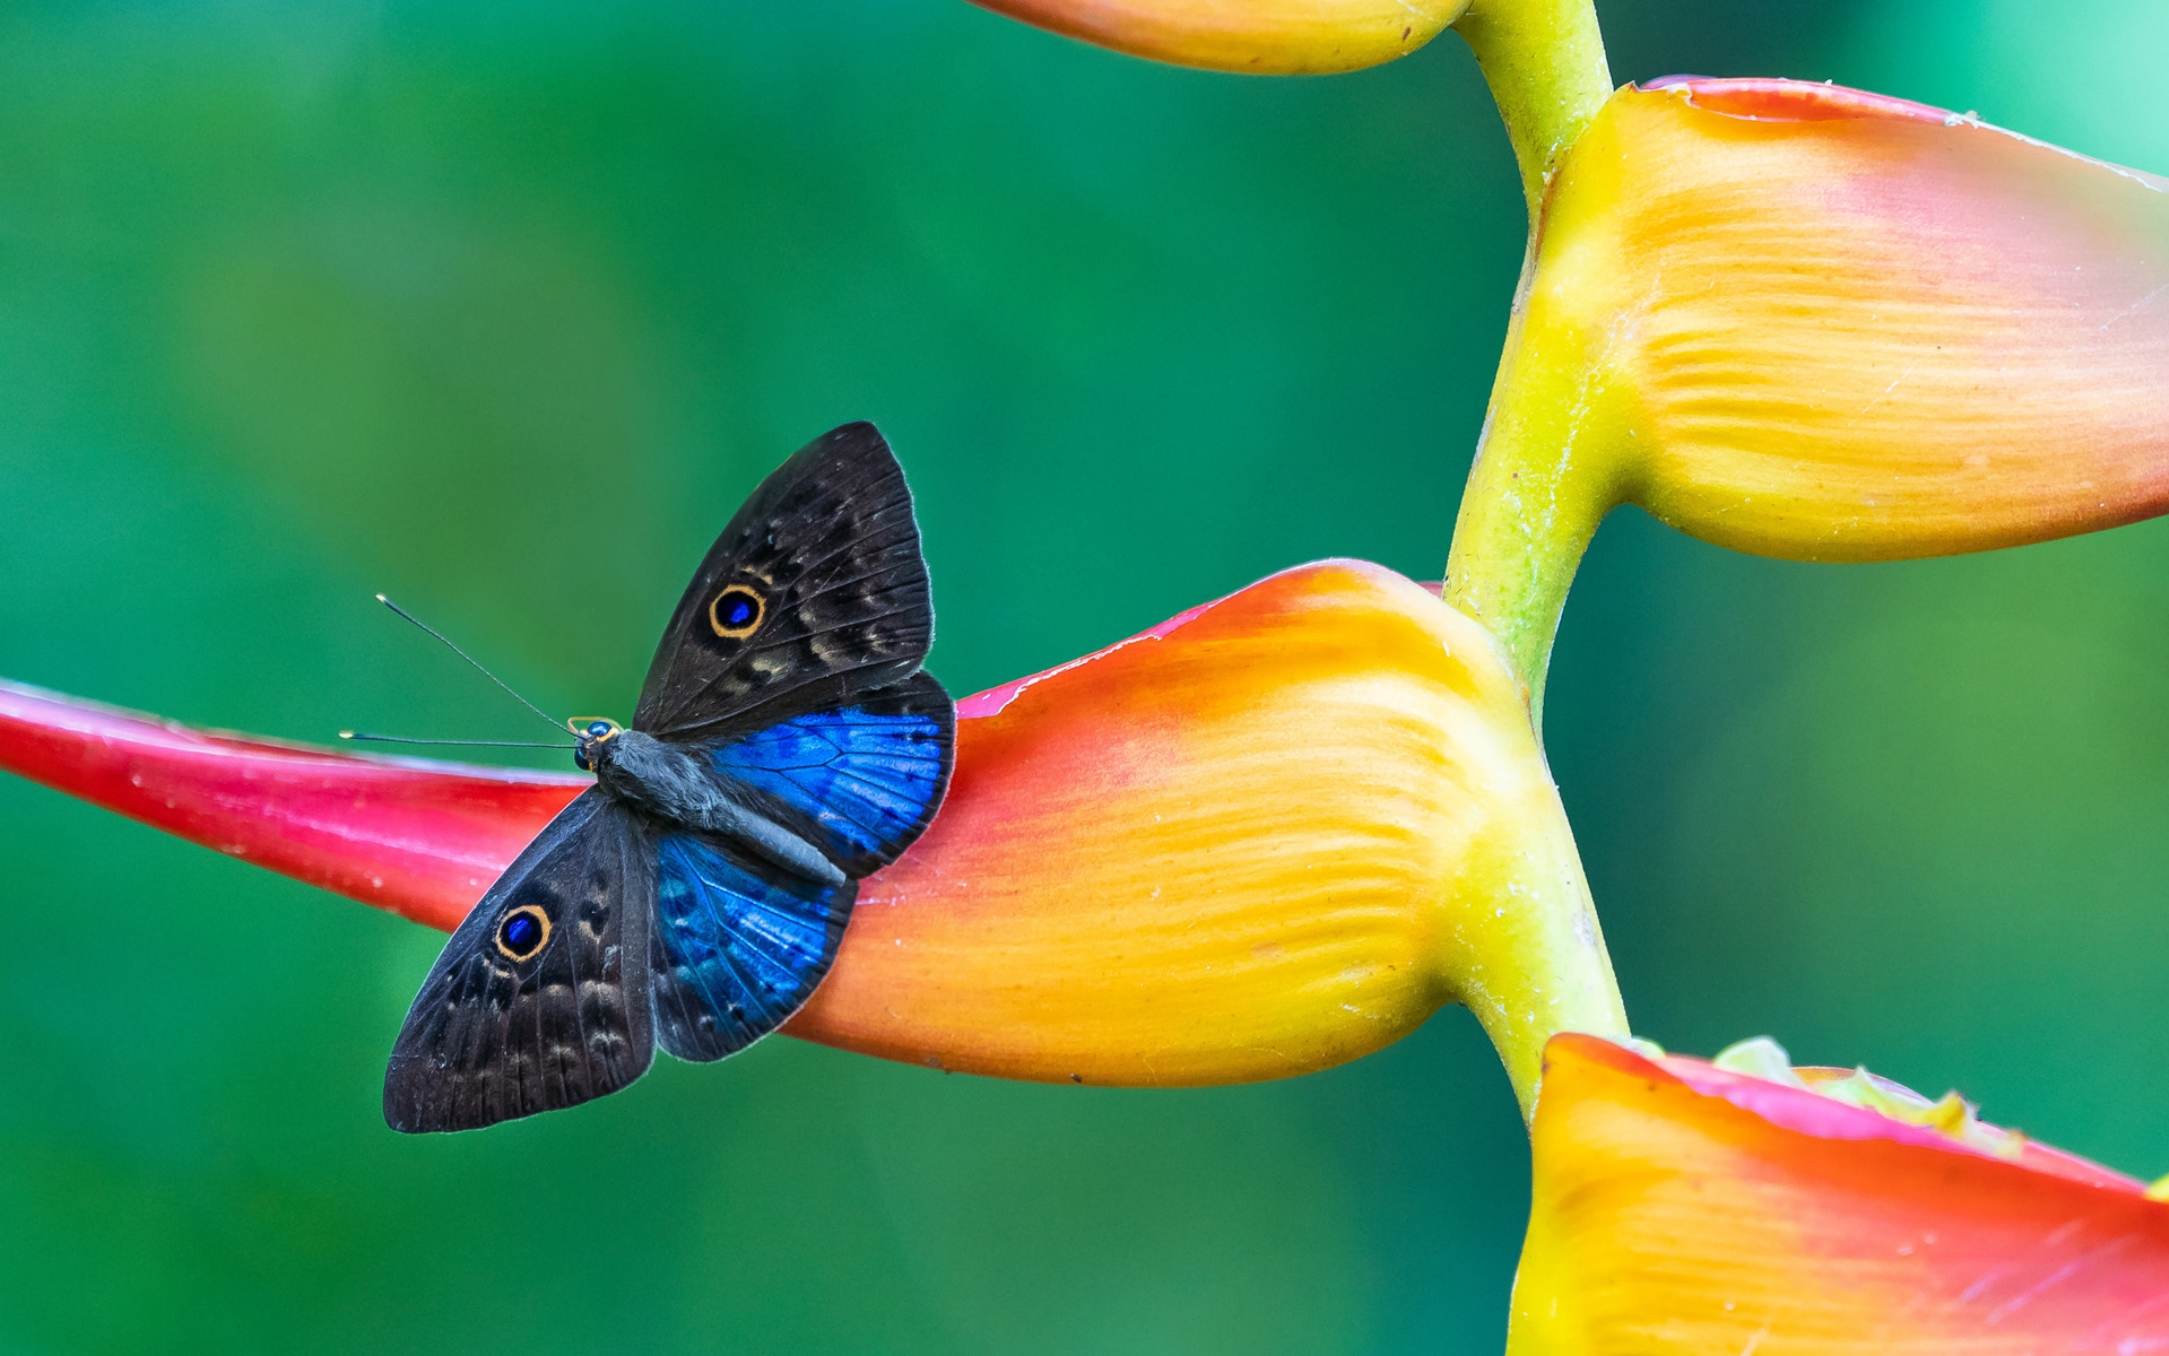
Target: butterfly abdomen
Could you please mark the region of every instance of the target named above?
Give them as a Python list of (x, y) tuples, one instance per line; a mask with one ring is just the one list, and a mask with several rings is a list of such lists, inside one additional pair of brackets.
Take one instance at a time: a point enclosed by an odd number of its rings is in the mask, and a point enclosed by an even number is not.
[(753, 796), (683, 749), (637, 730), (626, 730), (594, 746), (591, 755), (601, 788), (610, 796), (649, 817), (718, 835), (765, 860), (811, 882), (834, 886), (843, 884), (847, 877), (823, 852), (753, 804)]

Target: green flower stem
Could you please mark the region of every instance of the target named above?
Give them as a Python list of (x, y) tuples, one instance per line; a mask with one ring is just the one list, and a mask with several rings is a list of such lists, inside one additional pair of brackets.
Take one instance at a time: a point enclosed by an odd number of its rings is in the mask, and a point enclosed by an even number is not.
[(1627, 460), (1620, 455), (1618, 401), (1578, 335), (1552, 322), (1530, 326), (1518, 303), (1500, 372), (1456, 525), (1446, 572), (1445, 600), (1492, 631), (1527, 690), (1532, 720), (1541, 736), (1543, 687), (1552, 645), (1575, 569), (1603, 517), (1627, 496)]
[(1450, 898), (1476, 902), (1453, 922), (1446, 945), (1447, 972), (1453, 976), (1453, 994), (1478, 1020), (1503, 1063), (1526, 1120), (1534, 1117), (1542, 1077), (1544, 1049), (1552, 1037), (1566, 1031), (1623, 1039), (1631, 1034), (1623, 1001), (1564, 811), (1541, 769), (1530, 778), (1542, 787), (1502, 819), (1519, 831), (1486, 837), (1470, 844)]
[(1541, 732), (1542, 688), (1554, 635), (1574, 571), (1604, 513), (1620, 501), (1618, 478), (1575, 463), (1597, 455), (1586, 443), (1594, 405), (1601, 403), (1582, 344), (1570, 333), (1531, 334), (1526, 323), (1548, 187), (1559, 163), (1611, 96), (1612, 86), (1592, 0), (1475, 0), (1454, 26), (1474, 51), (1500, 110), (1522, 174), (1532, 228), (1499, 374), (1452, 543), (1445, 596), (1448, 602), (1484, 623), (1498, 639), (1528, 690), (1531, 714)]
[(1611, 94), (1613, 88), (1592, 0), (1475, 0), (1453, 25), (1474, 52), (1500, 110), (1522, 174), (1532, 224), (1539, 219), (1544, 190), (1552, 170)]

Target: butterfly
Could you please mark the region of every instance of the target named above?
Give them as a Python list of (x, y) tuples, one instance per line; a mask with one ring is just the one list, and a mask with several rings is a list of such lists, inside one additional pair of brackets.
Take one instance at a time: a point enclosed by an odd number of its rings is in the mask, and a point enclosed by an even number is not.
[(624, 1088), (649, 1069), (657, 1045), (683, 1060), (712, 1061), (745, 1049), (804, 1005), (835, 959), (860, 879), (893, 860), (927, 828), (944, 795), (953, 763), (955, 707), (942, 685), (920, 669), (934, 634), (930, 587), (909, 491), (893, 452), (870, 423), (836, 428), (796, 453), (755, 490), (706, 555), (666, 627), (628, 727), (607, 720), (571, 721), (578, 765), (597, 777), (527, 846), (453, 934), (418, 991), (388, 1062), (383, 1109), (394, 1130), (458, 1131), (574, 1105)]

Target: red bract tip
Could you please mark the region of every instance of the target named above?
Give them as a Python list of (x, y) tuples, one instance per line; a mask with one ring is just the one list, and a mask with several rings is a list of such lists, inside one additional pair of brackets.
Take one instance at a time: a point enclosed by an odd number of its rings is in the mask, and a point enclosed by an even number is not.
[(195, 731), (157, 718), (0, 681), (0, 767), (191, 841), (442, 929), (452, 930), (526, 843), (589, 782), (578, 776), (493, 769), (443, 762), (335, 753), (260, 738)]

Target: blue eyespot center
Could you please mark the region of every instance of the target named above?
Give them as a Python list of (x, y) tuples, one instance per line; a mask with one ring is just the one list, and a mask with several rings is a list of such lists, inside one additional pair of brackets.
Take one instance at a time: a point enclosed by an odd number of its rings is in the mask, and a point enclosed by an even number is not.
[(764, 618), (765, 604), (760, 593), (748, 584), (734, 583), (725, 588), (714, 597), (708, 608), (708, 619), (716, 635), (724, 639), (744, 640), (759, 628)]
[(586, 732), (591, 738), (600, 738), (610, 734), (612, 728), (609, 722), (600, 720), (589, 723)]
[(549, 930), (546, 917), (537, 909), (530, 906), (513, 910), (504, 916), (499, 925), (496, 941), (501, 952), (514, 961), (524, 961), (536, 954), (546, 942)]

